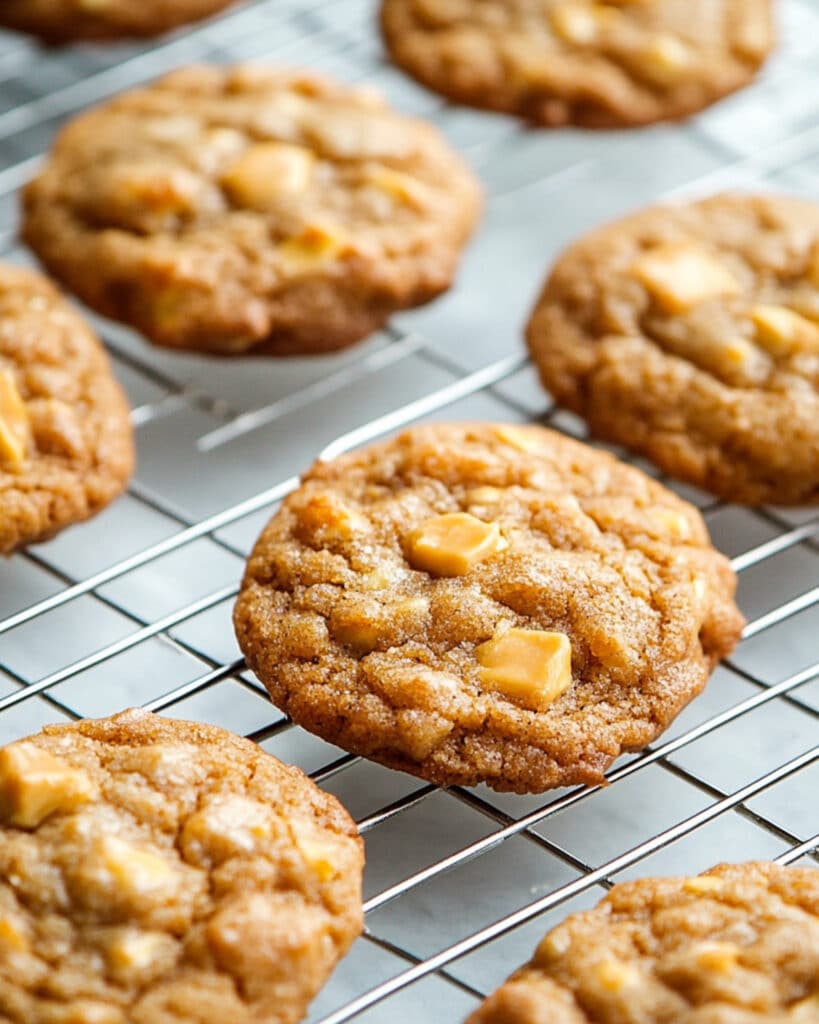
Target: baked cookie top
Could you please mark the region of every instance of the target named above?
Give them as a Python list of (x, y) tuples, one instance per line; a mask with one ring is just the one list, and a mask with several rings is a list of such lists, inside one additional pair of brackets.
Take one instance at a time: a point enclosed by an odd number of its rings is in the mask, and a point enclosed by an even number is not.
[(573, 915), (543, 938), (532, 961), (516, 973), (469, 1018), (469, 1024), (619, 1024), (638, 1020), (645, 1024), (814, 1024), (819, 1020), (819, 870), (764, 863), (722, 865), (696, 877), (645, 879), (616, 886), (594, 910)]
[(292, 1024), (303, 1016), (308, 1004), (361, 929), (362, 845), (352, 821), (334, 798), (322, 792), (297, 769), (282, 764), (251, 742), (216, 728), (129, 711), (111, 718), (56, 727), (0, 750), (0, 1004), (3, 1021), (26, 1024), (80, 1021), (101, 1024)]
[(393, 310), (423, 302), (448, 287), (480, 206), (480, 186), (432, 125), (398, 115), (369, 91), (342, 86), (311, 75), (243, 64), (233, 68), (193, 67), (177, 71), (149, 87), (125, 94), (72, 122), (60, 135), (43, 171), (26, 190), (24, 236), (48, 267), (94, 308), (135, 325), (158, 344), (227, 353), (320, 351), (346, 345), (382, 325)]
[(616, 0), (597, 3), (586, 0), (383, 0), (382, 25), (387, 45), (396, 62), (426, 85), (460, 102), (518, 114), (540, 125), (555, 126), (571, 123), (588, 127), (616, 127), (679, 118), (696, 111), (749, 82), (774, 44), (769, 0)]
[(121, 493), (132, 471), (134, 455), (128, 404), (114, 377), (105, 350), (89, 327), (44, 277), (23, 268), (0, 263), (0, 554), (7, 554), (19, 546), (46, 539), (66, 526), (88, 518)]
[(710, 546), (702, 519), (693, 508), (640, 472), (608, 455), (543, 428), (479, 424), (418, 426), (397, 438), (313, 467), (265, 529), (253, 550), (234, 615), (241, 649), (277, 704), (300, 724), (346, 749), (441, 784), (485, 782), (497, 789), (534, 792), (569, 783), (598, 783), (614, 757), (647, 744), (705, 684), (710, 669), (736, 642), (743, 621), (732, 601), (736, 581), (727, 561)]
[(563, 403), (586, 417), (593, 431), (645, 454), (667, 471), (733, 501), (790, 503), (819, 501), (819, 205), (792, 197), (721, 195), (688, 205), (651, 208), (594, 232), (568, 248), (554, 266), (527, 328), (529, 345), (545, 386)]
[(207, 16), (229, 5), (234, 0), (1, 0), (0, 5), (0, 25), (34, 34), (51, 41), (149, 36), (157, 35), (178, 26)]

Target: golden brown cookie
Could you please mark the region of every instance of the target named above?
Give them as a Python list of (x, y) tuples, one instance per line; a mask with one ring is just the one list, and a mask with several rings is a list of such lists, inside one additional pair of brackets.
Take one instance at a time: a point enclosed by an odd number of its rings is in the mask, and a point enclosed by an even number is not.
[(121, 493), (132, 471), (134, 458), (128, 403), (114, 377), (105, 350), (90, 328), (45, 278), (21, 267), (0, 264), (0, 554), (7, 554), (24, 544), (45, 540), (64, 527), (89, 518)]
[(345, 749), (440, 784), (488, 784), (496, 789), (526, 792), (575, 783), (600, 783), (605, 770), (622, 751), (643, 748), (702, 689), (715, 662), (734, 646), (743, 621), (733, 602), (735, 579), (726, 559), (714, 550), (697, 511), (639, 471), (610, 456), (545, 429), (485, 424), (419, 426), (394, 439), (326, 463), (316, 463), (263, 532), (252, 553), (234, 615), (241, 650), (280, 708), (301, 725)]
[(282, 764), (253, 743), (216, 728), (129, 711), (112, 718), (54, 727), (0, 750), (0, 1020), (18, 1024), (294, 1024), (361, 929), (362, 843), (350, 818), (334, 798), (322, 792), (297, 769)]
[(770, 0), (475, 0), (383, 0), (382, 25), (387, 46), (395, 61), (424, 84), (457, 101), (484, 108), (515, 113), (539, 125), (557, 126), (569, 123), (594, 128), (635, 125), (687, 116), (750, 82), (774, 44)]
[(572, 245), (556, 262), (527, 328), (528, 343), (545, 387), (562, 403), (585, 417), (594, 433), (648, 456), (669, 474), (699, 485), (733, 502), (805, 503), (819, 501), (819, 205), (792, 197), (723, 195), (688, 205), (651, 208), (594, 232)]
[(0, 0), (0, 25), (34, 34), (50, 42), (64, 42), (77, 39), (107, 39), (156, 36), (180, 25), (201, 19), (226, 7), (235, 0)]
[(657, 1024), (816, 1024), (819, 1020), (819, 870), (762, 863), (722, 865), (696, 877), (647, 879), (617, 885), (594, 910), (573, 915), (543, 938), (531, 962), (518, 971), (469, 1018), (468, 1024)]
[(315, 76), (248, 65), (232, 68), (194, 67), (178, 71), (149, 87), (126, 94), (71, 123), (60, 136), (42, 174), (26, 189), (24, 236), (50, 270), (95, 309), (136, 326), (157, 344), (227, 354), (320, 352), (348, 345), (381, 326), (393, 311), (427, 301), (450, 285), (461, 251), (478, 215), (481, 191), (473, 176), (432, 126), (400, 116), (368, 91), (341, 86)]

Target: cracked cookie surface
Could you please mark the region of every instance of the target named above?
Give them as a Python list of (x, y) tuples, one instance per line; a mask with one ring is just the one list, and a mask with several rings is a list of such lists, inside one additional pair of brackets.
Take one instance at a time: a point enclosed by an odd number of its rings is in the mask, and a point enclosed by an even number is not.
[(89, 518), (121, 493), (132, 471), (134, 459), (132, 433), (126, 399), (113, 374), (106, 352), (90, 328), (45, 278), (20, 267), (0, 263), (0, 554), (7, 554), (24, 544), (46, 540), (64, 527)]
[(584, 416), (595, 434), (643, 453), (669, 474), (692, 482), (728, 500), (750, 503), (807, 503), (819, 501), (819, 205), (787, 196), (719, 195), (690, 205), (650, 208), (585, 236), (558, 258), (529, 322), (526, 336), (544, 385), (558, 401)]
[(131, 711), (110, 718), (51, 728), (0, 750), (0, 1021), (4, 1024), (64, 1024), (82, 1021), (97, 1024), (294, 1024), (361, 929), (362, 843), (350, 818), (334, 798), (322, 792), (297, 769), (282, 764), (251, 742), (212, 727)]
[(543, 938), (531, 962), (516, 973), (469, 1018), (468, 1024), (627, 1024), (814, 1024), (819, 1020), (819, 870), (760, 862), (720, 866), (695, 877), (646, 879), (617, 885), (594, 910), (573, 915)]
[(322, 352), (350, 344), (383, 325), (393, 311), (428, 301), (450, 285), (463, 247), (476, 221), (481, 203), (479, 184), (433, 126), (397, 114), (370, 91), (342, 86), (309, 74), (281, 72), (255, 64), (232, 68), (192, 67), (175, 72), (147, 88), (127, 93), (74, 121), (61, 133), (42, 173), (25, 191), (24, 235), (46, 266), (94, 309), (134, 325), (157, 344), (229, 354)]
[(383, 0), (382, 25), (388, 49), (397, 63), (427, 86), (459, 102), (520, 115), (540, 125), (575, 124), (590, 127), (635, 125), (690, 115), (750, 81), (774, 44), (769, 0), (616, 0), (598, 3), (587, 0)]
[(178, 26), (201, 19), (226, 7), (235, 0), (3, 0), (0, 4), (0, 25), (34, 34), (52, 42), (64, 42), (77, 39), (110, 39), (158, 35)]
[(418, 426), (388, 442), (313, 467), (260, 536), (249, 562), (234, 617), (242, 652), (279, 707), (308, 729), (346, 749), (441, 784), (485, 782), (497, 789), (534, 792), (569, 783), (598, 783), (615, 756), (645, 746), (702, 689), (714, 664), (735, 645), (743, 621), (733, 602), (735, 578), (726, 560), (712, 548), (698, 512), (640, 472), (599, 451), (542, 428), (479, 424)]

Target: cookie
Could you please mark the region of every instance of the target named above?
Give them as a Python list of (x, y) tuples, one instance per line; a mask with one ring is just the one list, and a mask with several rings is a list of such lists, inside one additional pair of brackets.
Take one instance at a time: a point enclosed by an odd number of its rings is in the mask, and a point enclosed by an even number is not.
[(396, 114), (375, 95), (312, 76), (245, 64), (234, 68), (194, 67), (176, 72), (149, 87), (129, 93), (74, 121), (62, 132), (42, 173), (26, 190), (24, 235), (46, 266), (97, 311), (135, 325), (157, 344), (227, 354), (284, 354), (322, 352), (350, 344), (383, 325), (393, 311), (425, 302), (449, 287), (462, 248), (476, 221), (481, 195), (475, 179), (432, 126)]
[(486, 783), (496, 789), (534, 793), (560, 785), (603, 782), (605, 770), (622, 751), (642, 749), (702, 689), (715, 662), (735, 645), (743, 621), (733, 602), (735, 578), (725, 558), (713, 550), (698, 512), (642, 473), (608, 455), (543, 428), (480, 424), (442, 424), (415, 428), (394, 439), (313, 467), (264, 530), (250, 558), (234, 616), (240, 647), (277, 705), (299, 724), (345, 749), (442, 785)]
[(46, 540), (64, 527), (89, 518), (122, 492), (134, 466), (133, 441), (126, 398), (114, 377), (105, 350), (88, 326), (45, 278), (21, 267), (0, 264), (0, 554), (7, 554), (24, 544)]
[(50, 42), (63, 42), (77, 39), (109, 39), (158, 35), (178, 26), (203, 18), (228, 6), (234, 0), (3, 0), (0, 4), (0, 25), (34, 34)]
[(652, 878), (616, 885), (595, 909), (571, 916), (542, 940), (531, 962), (517, 972), (470, 1017), (468, 1024), (620, 1024), (638, 1021), (642, 1024), (813, 1024), (819, 1021), (819, 870), (759, 862), (721, 866), (691, 878)]
[(688, 116), (749, 82), (774, 45), (770, 0), (614, 0), (602, 4), (581, 0), (384, 0), (381, 14), (384, 38), (393, 60), (425, 85), (458, 102), (519, 115), (541, 126), (577, 125), (594, 128), (638, 125)]
[(46, 728), (42, 733), (0, 750), (0, 1019), (11, 1024), (207, 1024), (294, 1024), (361, 929), (362, 844), (352, 821), (336, 800), (321, 791), (297, 769), (282, 764), (253, 743), (216, 728), (129, 711), (111, 718)]
[(527, 328), (528, 343), (544, 384), (559, 402), (584, 416), (595, 434), (647, 456), (668, 473), (735, 502), (807, 503), (819, 501), (819, 204), (777, 196), (721, 195), (694, 204), (651, 208), (586, 236), (558, 258)]

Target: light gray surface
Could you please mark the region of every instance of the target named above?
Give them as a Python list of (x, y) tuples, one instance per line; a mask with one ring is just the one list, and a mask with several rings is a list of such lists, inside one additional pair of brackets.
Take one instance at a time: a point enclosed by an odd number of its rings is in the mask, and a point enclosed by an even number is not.
[[(391, 329), (346, 352), (317, 360), (223, 362), (156, 351), (123, 327), (98, 322), (135, 408), (140, 465), (129, 495), (93, 522), (0, 566), (0, 621), (152, 546), (165, 542), (174, 550), (0, 635), (0, 742), (35, 730), (43, 724), (143, 703), (254, 735), (275, 755), (299, 764), (348, 804), (367, 837), (368, 937), (361, 940), (316, 1002), (310, 1020), (317, 1021), (385, 981), (398, 991), (356, 1018), (376, 1024), (458, 1021), (530, 951), (547, 926), (599, 899), (613, 878), (697, 870), (723, 858), (778, 856), (819, 832), (817, 753), (819, 678), (819, 537), (787, 532), (818, 521), (815, 509), (746, 511), (687, 488), (677, 488), (703, 509), (717, 544), (743, 566), (739, 595), (753, 632), (658, 744), (673, 742), (669, 755), (623, 759), (610, 789), (580, 797), (566, 791), (528, 799), (485, 791), (438, 793), (417, 780), (352, 758), (284, 722), (240, 664), (230, 622), (232, 599), (246, 553), (273, 506), (214, 522), (217, 529), (184, 546), (173, 541), (180, 530), (292, 477), (335, 438), (405, 405), (413, 418), (549, 418), (554, 425), (583, 438), (583, 423), (552, 407), (530, 367), (519, 366), (520, 331), (551, 260), (579, 232), (652, 200), (728, 187), (790, 189), (816, 198), (819, 187), (819, 2), (790, 0), (780, 4), (783, 44), (757, 83), (685, 125), (606, 133), (523, 131), (512, 120), (445, 105), (383, 61), (374, 30), (374, 0), (267, 0), (238, 7), (211, 23), (177, 34), (152, 47), (80, 47), (44, 54), (18, 36), (0, 35), (0, 251), (17, 260), (31, 259), (13, 245), (17, 187), (28, 177), (59, 123), (84, 106), (190, 59), (270, 58), (376, 84), (401, 108), (433, 119), (470, 160), (488, 185), (487, 213), (455, 289), (436, 303), (397, 318)], [(469, 935), (461, 959), (407, 987), (388, 980)], [(546, 913), (499, 937), (481, 931), (536, 900), (549, 904)], [(765, 701), (766, 689), (802, 671), (806, 683), (799, 688)], [(477, 389), (460, 384), (465, 375), (506, 359)], [(21, 700), (21, 687), (58, 673), (42, 693)], [(723, 799), (762, 778), (743, 804)], [(779, 778), (781, 764), (799, 756), (802, 770)], [(440, 390), (436, 408), (412, 404)], [(395, 885), (406, 891), (386, 903), (382, 893)]]

